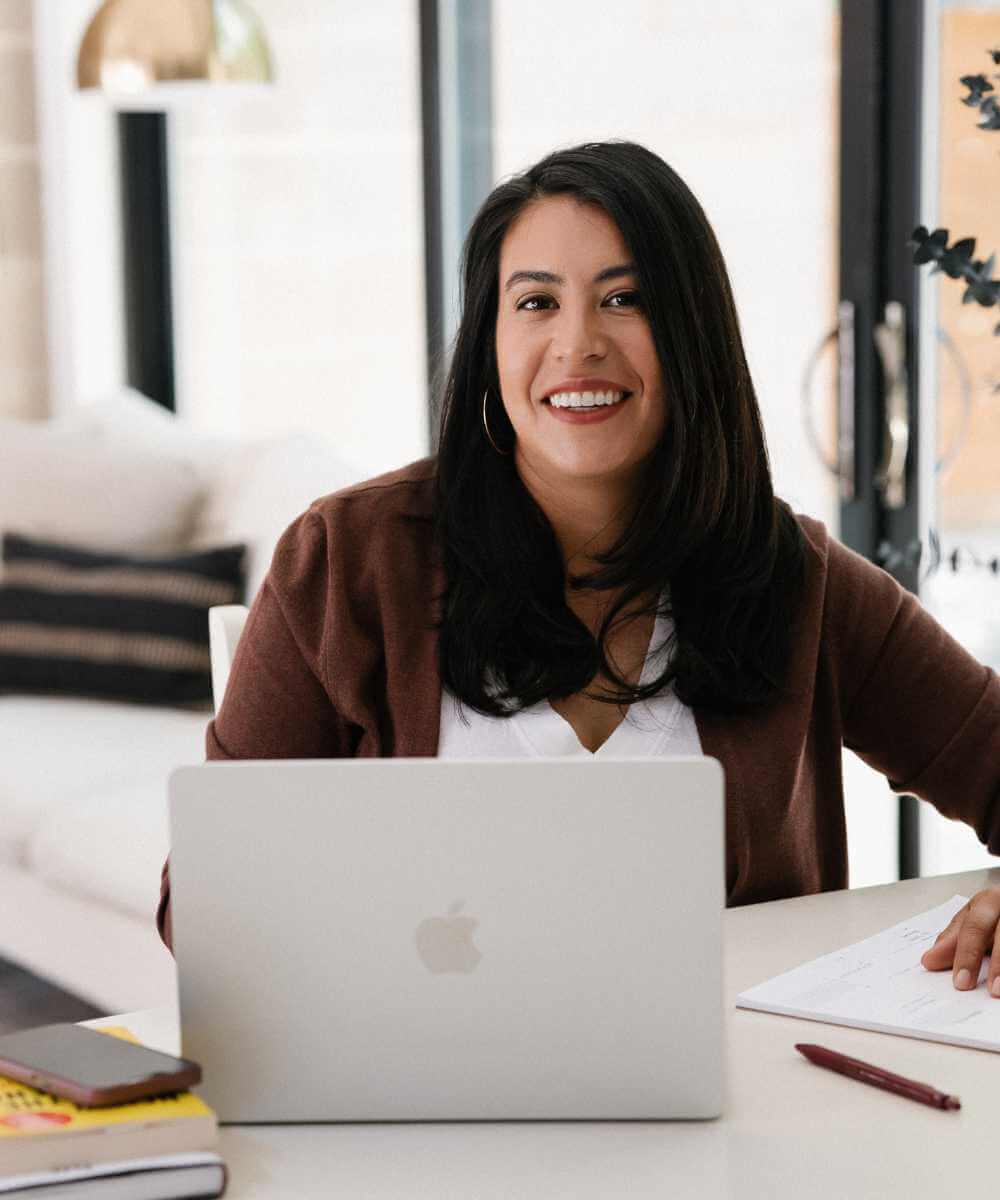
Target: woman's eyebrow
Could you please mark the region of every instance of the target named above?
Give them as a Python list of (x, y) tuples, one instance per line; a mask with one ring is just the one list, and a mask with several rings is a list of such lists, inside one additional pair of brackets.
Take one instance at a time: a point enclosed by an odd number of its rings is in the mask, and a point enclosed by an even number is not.
[[(517, 283), (522, 282), (534, 282), (561, 285), (565, 283), (564, 278), (551, 272), (539, 270), (532, 271), (520, 270), (511, 274), (505, 285), (505, 292)], [(593, 282), (600, 283), (626, 275), (635, 274), (635, 268), (633, 264), (618, 264), (604, 269), (595, 276)]]

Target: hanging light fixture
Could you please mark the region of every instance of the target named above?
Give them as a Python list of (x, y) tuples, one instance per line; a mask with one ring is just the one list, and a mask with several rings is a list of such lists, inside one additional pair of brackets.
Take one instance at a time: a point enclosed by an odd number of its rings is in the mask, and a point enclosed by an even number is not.
[(81, 41), (77, 64), (77, 82), (79, 89), (96, 89), (138, 97), (149, 91), (161, 97), (170, 92), (180, 96), (195, 83), (222, 82), (251, 84), (268, 83), (273, 79), (270, 52), (259, 20), (243, 0), (105, 0), (91, 20)]

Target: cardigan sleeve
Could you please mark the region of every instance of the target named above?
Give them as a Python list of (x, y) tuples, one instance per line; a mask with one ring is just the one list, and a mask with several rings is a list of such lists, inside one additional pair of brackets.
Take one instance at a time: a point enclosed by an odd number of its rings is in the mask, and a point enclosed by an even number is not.
[(223, 705), (206, 732), (206, 752), (209, 760), (332, 757), (350, 757), (357, 738), (332, 706), (327, 679), (327, 645), (332, 584), (325, 525), (314, 509), (297, 518), (280, 539), (269, 571), (250, 612), (233, 661)]
[[(328, 624), (330, 610), (331, 571), (324, 520), (313, 510), (308, 510), (287, 529), (278, 543), (270, 570), (252, 606), (232, 664), (222, 707), (206, 731), (206, 755), (209, 760), (335, 757), (352, 757), (359, 731), (339, 714), (331, 701), (326, 679)], [(157, 926), (168, 948), (172, 945), (169, 859), (162, 871)]]
[(944, 816), (968, 823), (992, 854), (1000, 854), (1000, 680), (995, 672), (977, 661), (923, 608), (918, 599), (882, 570), (831, 538), (829, 545), (825, 623), (836, 653), (845, 745), (887, 777), (894, 791), (911, 793), (932, 803)]

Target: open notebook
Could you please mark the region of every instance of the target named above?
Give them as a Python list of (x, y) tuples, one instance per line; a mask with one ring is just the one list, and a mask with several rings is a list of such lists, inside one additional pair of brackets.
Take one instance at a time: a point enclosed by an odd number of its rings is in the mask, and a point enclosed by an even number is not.
[(961, 992), (954, 989), (951, 970), (928, 972), (919, 959), (968, 898), (956, 895), (944, 904), (902, 922), (870, 938), (807, 963), (739, 994), (736, 1006), (829, 1023), (1000, 1052), (1000, 1000), (988, 996), (985, 983), (990, 959), (983, 961), (976, 990)]

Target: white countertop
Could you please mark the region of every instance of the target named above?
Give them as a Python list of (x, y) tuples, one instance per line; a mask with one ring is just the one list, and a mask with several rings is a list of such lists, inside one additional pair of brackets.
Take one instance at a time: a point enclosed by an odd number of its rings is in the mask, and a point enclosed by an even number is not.
[[(1000, 1055), (734, 1008), (737, 993), (808, 960), (857, 941), (950, 898), (1000, 884), (1000, 868), (730, 909), (725, 913), (726, 1101), (724, 1117), (710, 1122), (465, 1123), (226, 1126), (220, 1132), (220, 1151), (231, 1167), (229, 1197), (260, 1200), (317, 1197), (539, 1200), (667, 1197), (824, 1198), (905, 1196), (909, 1199), (983, 1193), (997, 1180), (995, 1156), (1000, 1126)], [(814, 1041), (961, 1097), (960, 1112), (940, 1111), (811, 1066), (792, 1047), (798, 1040)], [(125, 1023), (146, 1043), (176, 1054), (179, 1047), (176, 1010), (162, 1009), (121, 1015), (91, 1024)]]

